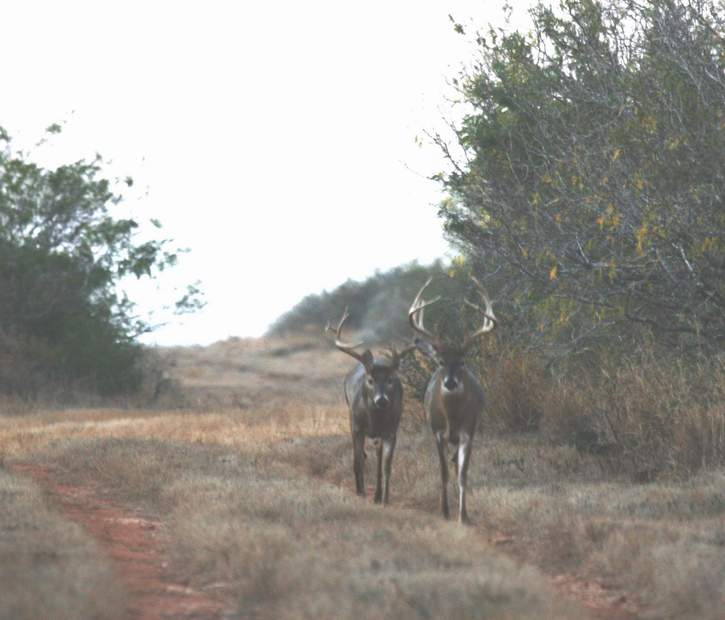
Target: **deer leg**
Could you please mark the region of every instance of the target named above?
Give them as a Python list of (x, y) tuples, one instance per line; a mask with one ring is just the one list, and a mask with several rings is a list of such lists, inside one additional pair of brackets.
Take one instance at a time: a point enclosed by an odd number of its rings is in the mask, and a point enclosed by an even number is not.
[(365, 458), (364, 453), (364, 434), (353, 434), (353, 465), (356, 488), (356, 493), (360, 496), (365, 496), (364, 473), (364, 462)]
[(441, 493), (440, 500), (441, 510), (445, 518), (448, 519), (450, 515), (447, 494), (448, 473), (447, 456), (447, 446), (446, 439), (443, 435), (443, 433), (438, 433), (436, 436), (436, 443), (439, 455), (441, 474)]
[(472, 448), (472, 437), (465, 436), (461, 438), (458, 448), (458, 476), (459, 498), (459, 522), (463, 524), (470, 524), (470, 520), (467, 513), (466, 506), (466, 496), (467, 476)]
[(458, 459), (458, 453), (459, 443), (454, 443), (453, 454), (451, 461), (453, 465), (454, 471), (454, 480), (458, 483), (459, 474)]
[(384, 466), (383, 473), (383, 489), (382, 504), (387, 505), (389, 498), (389, 486), (392, 463), (396, 442), (396, 434), (382, 441)]
[(374, 498), (374, 503), (380, 503), (383, 501), (382, 478), (383, 449), (382, 440), (378, 440), (376, 447), (377, 460), (376, 481), (376, 486)]

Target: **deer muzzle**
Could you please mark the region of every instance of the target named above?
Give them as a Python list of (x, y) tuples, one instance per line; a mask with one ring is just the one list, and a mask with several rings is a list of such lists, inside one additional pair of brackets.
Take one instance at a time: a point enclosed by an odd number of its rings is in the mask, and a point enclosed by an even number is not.
[(378, 409), (385, 409), (389, 405), (390, 401), (388, 397), (383, 393), (379, 393), (374, 396), (373, 401), (374, 406)]

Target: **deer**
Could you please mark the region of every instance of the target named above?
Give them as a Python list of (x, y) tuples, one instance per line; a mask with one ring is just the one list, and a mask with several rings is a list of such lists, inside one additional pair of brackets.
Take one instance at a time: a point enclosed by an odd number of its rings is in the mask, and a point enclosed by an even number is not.
[(470, 524), (466, 506), (466, 484), (475, 431), (484, 408), (484, 391), (477, 377), (465, 364), (465, 358), (473, 343), (481, 336), (489, 332), (496, 326), (497, 320), (493, 312), (492, 304), (484, 288), (476, 278), (470, 276), (485, 305), (485, 309), (465, 298), (464, 303), (478, 312), (483, 316), (482, 324), (476, 331), (466, 334), (461, 343), (445, 342), (441, 337), (427, 329), (424, 324), (424, 312), (426, 308), (438, 302), (441, 296), (427, 301), (422, 297), (433, 278), (429, 278), (415, 297), (408, 314), (410, 325), (418, 335), (415, 340), (418, 349), (437, 363), (438, 367), (433, 373), (427, 385), (424, 397), (424, 407), (428, 424), (435, 439), (440, 463), (441, 481), (440, 508), (445, 519), (450, 518), (447, 490), (449, 476), (448, 469), (448, 445), (452, 445), (454, 452), (452, 460), (457, 478), (459, 497), (459, 523)]
[(333, 336), (335, 348), (356, 359), (358, 363), (344, 378), (344, 395), (349, 412), (353, 449), (353, 468), (357, 495), (365, 498), (366, 490), (364, 481), (365, 439), (369, 438), (375, 440), (377, 456), (376, 484), (374, 503), (387, 505), (389, 500), (389, 487), (393, 456), (396, 444), (397, 433), (403, 409), (403, 388), (397, 373), (402, 356), (414, 349), (414, 344), (400, 352), (390, 347), (388, 355), (374, 356), (369, 348), (360, 353), (356, 351), (364, 342), (348, 343), (341, 340), (341, 330), (350, 316), (346, 307), (336, 328), (327, 323), (325, 331)]

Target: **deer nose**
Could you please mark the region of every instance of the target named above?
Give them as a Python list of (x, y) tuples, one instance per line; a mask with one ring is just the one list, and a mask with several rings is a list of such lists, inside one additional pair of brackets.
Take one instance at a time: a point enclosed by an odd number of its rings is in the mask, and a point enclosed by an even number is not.
[(457, 386), (457, 382), (455, 378), (451, 377), (447, 377), (444, 382), (444, 386), (447, 390), (451, 391), (455, 389)]
[(388, 405), (389, 401), (387, 397), (383, 395), (377, 395), (374, 399), (373, 401), (376, 408), (381, 409), (385, 408)]

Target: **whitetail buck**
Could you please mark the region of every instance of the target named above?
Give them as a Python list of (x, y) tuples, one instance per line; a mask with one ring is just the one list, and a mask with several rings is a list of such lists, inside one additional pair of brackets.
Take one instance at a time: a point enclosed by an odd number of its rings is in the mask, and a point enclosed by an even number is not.
[(377, 440), (377, 474), (374, 501), (386, 505), (389, 497), (389, 485), (393, 455), (396, 443), (396, 438), (403, 407), (403, 391), (397, 372), (401, 356), (415, 347), (410, 347), (399, 353), (393, 347), (387, 356), (374, 356), (368, 348), (361, 354), (354, 350), (361, 346), (362, 342), (352, 344), (341, 341), (340, 333), (349, 316), (347, 307), (336, 328), (327, 323), (326, 331), (334, 336), (334, 344), (341, 351), (358, 360), (359, 364), (346, 375), (344, 382), (344, 394), (349, 409), (353, 448), (354, 474), (357, 494), (364, 497), (366, 493), (364, 479), (365, 437)]
[[(476, 339), (494, 328), (496, 320), (491, 303), (482, 285), (472, 276), (473, 281), (485, 304), (485, 310), (464, 298), (464, 303), (483, 314), (483, 323), (479, 329), (465, 336), (461, 345), (444, 342), (439, 336), (430, 332), (424, 325), (424, 309), (440, 300), (440, 296), (427, 302), (421, 297), (433, 278), (428, 279), (416, 296), (409, 311), (409, 321), (414, 330), (424, 338), (423, 342), (417, 338), (418, 348), (436, 360), (438, 367), (430, 379), (425, 393), (424, 404), (428, 422), (435, 438), (439, 456), (442, 482), (440, 501), (442, 512), (446, 519), (450, 517), (447, 493), (448, 474), (447, 453), (449, 443), (456, 450), (453, 459), (458, 481), (459, 495), (459, 522), (469, 523), (466, 507), (466, 484), (474, 434), (484, 407), (484, 392), (474, 373), (465, 366), (465, 356)], [(424, 342), (431, 348), (433, 352), (425, 351)]]

